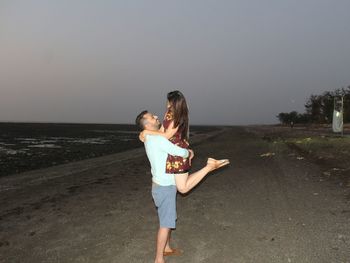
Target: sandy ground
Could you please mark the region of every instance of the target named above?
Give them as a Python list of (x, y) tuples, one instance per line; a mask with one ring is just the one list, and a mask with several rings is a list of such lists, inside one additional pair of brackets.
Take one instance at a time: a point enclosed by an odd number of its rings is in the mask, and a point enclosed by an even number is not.
[[(248, 262), (271, 263), (280, 262), (331, 263), (350, 262), (350, 215), (349, 188), (336, 178), (326, 179), (322, 176), (325, 168), (307, 156), (298, 159), (300, 153), (285, 145), (268, 140), (253, 127), (232, 127), (220, 134), (193, 145), (196, 155), (193, 170), (199, 169), (205, 162), (207, 157), (230, 158), (231, 165), (210, 175), (187, 196), (178, 196), (178, 218), (177, 229), (173, 234), (173, 245), (184, 250), (181, 257), (169, 257), (166, 262), (202, 262), (215, 263), (228, 262), (243, 263)], [(104, 262), (108, 263), (153, 262), (156, 232), (158, 225), (157, 217), (151, 196), (151, 178), (149, 164), (142, 148), (129, 152), (77, 162), (0, 179), (0, 262)], [(273, 155), (261, 156), (272, 151)]]

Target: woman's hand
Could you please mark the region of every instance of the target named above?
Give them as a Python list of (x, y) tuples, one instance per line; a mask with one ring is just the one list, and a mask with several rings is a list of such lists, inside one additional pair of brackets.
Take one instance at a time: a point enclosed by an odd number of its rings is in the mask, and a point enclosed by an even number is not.
[(146, 136), (145, 131), (142, 131), (139, 135), (139, 139), (141, 142), (145, 142), (145, 134)]
[(145, 142), (146, 138), (146, 135), (148, 135), (152, 134), (152, 132), (147, 130), (143, 130), (139, 135), (139, 137), (140, 141)]
[(188, 150), (190, 155), (189, 156), (189, 164), (191, 167), (191, 163), (194, 156), (194, 151), (190, 149)]

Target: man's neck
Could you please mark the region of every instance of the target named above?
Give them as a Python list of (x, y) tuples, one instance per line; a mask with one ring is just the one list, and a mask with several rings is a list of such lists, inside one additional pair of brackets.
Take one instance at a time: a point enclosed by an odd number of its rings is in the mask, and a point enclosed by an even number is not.
[(161, 129), (157, 128), (151, 128), (146, 130), (153, 131), (159, 131)]

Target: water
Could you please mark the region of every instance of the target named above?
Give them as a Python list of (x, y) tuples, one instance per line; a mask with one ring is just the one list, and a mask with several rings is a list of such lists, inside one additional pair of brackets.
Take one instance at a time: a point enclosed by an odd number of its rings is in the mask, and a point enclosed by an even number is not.
[[(143, 146), (143, 145), (138, 139), (139, 131), (135, 125), (110, 124), (81, 124), (49, 123), (0, 123), (0, 176), (10, 175), (22, 172), (66, 163), (116, 153)], [(197, 126), (191, 127), (191, 135), (208, 131), (215, 130), (215, 127)]]

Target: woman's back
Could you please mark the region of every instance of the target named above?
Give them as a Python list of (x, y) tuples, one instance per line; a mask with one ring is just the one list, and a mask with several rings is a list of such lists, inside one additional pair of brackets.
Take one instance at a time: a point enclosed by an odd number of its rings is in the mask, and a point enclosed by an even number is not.
[[(189, 160), (181, 157), (174, 156), (168, 155), (166, 166), (166, 173), (170, 174), (174, 174), (185, 173), (189, 171), (190, 167)], [(185, 140), (187, 139), (182, 137), (182, 132), (179, 128), (174, 135), (168, 140), (172, 142), (172, 143), (182, 148), (188, 149), (189, 148), (189, 144), (187, 140)], [(174, 116), (171, 110), (169, 108), (164, 117), (163, 124), (163, 125), (165, 132), (174, 121)]]

